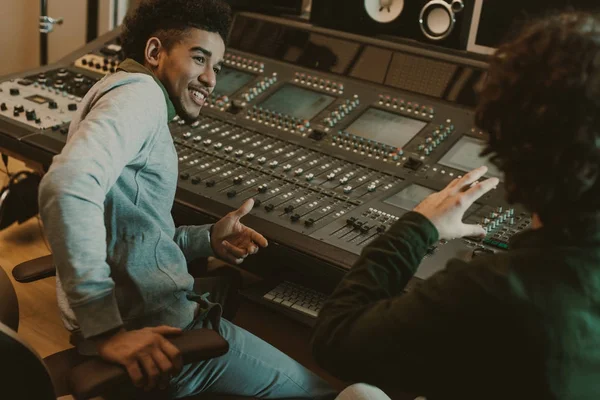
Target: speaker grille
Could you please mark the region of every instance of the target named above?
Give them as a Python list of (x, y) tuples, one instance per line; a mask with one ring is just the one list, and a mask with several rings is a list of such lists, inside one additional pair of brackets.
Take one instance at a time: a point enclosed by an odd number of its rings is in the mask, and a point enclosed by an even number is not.
[(395, 53), (393, 57), (385, 84), (401, 89), (408, 90), (437, 97), (442, 97), (451, 80), (457, 69), (457, 65), (401, 53)]

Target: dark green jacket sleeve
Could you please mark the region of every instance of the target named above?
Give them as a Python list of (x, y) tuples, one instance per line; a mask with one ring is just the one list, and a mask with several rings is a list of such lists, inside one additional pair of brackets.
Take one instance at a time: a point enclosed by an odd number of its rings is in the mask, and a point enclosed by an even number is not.
[(396, 386), (403, 380), (417, 380), (437, 365), (449, 347), (447, 342), (456, 337), (459, 342), (470, 325), (463, 323), (468, 317), (468, 302), (485, 299), (485, 291), (479, 283), (464, 277), (469, 264), (456, 260), (450, 263), (447, 269), (434, 275), (417, 288), (406, 294), (402, 291), (418, 267), (428, 248), (438, 240), (437, 229), (421, 214), (412, 212), (406, 214), (387, 232), (365, 248), (360, 258), (336, 289), (321, 311), (313, 335), (313, 353), (318, 363), (333, 374), (344, 380), (366, 382), (385, 387)]

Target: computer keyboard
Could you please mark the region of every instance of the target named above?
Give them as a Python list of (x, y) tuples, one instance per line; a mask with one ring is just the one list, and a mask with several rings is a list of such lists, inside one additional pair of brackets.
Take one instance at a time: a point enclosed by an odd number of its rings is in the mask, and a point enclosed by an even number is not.
[(286, 281), (281, 283), (267, 293), (263, 295), (263, 299), (268, 301), (291, 309), (313, 318), (317, 317), (322, 306), (327, 297), (325, 294), (291, 282)]

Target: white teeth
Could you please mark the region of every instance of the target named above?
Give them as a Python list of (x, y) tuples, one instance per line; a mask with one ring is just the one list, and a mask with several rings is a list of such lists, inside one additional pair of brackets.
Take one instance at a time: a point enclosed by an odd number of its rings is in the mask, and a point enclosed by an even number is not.
[(197, 98), (201, 100), (204, 100), (205, 98), (204, 94), (202, 92), (194, 90), (191, 90), (192, 94)]

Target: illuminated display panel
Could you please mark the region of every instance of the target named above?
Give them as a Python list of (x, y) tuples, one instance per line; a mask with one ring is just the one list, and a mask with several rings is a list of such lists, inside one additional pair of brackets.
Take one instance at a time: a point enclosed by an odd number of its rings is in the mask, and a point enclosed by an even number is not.
[(334, 101), (335, 97), (305, 89), (291, 84), (286, 84), (278, 90), (271, 96), (259, 105), (266, 109), (301, 119), (309, 120), (317, 115)]
[(409, 211), (413, 210), (421, 201), (431, 194), (435, 193), (435, 191), (431, 189), (415, 184), (412, 184), (400, 192), (384, 200), (384, 203)]
[(346, 129), (348, 133), (395, 147), (402, 147), (421, 131), (427, 124), (426, 122), (392, 113), (375, 108), (370, 108), (364, 113)]
[(240, 89), (255, 78), (255, 75), (250, 73), (226, 67), (223, 67), (217, 78), (217, 83), (214, 92), (217, 96), (224, 96), (222, 95), (230, 96)]
[(35, 94), (28, 97), (26, 97), (26, 99), (36, 103), (39, 104), (44, 104), (52, 100), (50, 99), (40, 95)]
[(488, 167), (488, 171), (486, 176), (493, 177), (498, 177), (502, 182), (503, 178), (503, 174), (489, 159), (489, 157), (479, 157), (485, 146), (485, 142), (482, 140), (467, 136), (463, 136), (442, 158), (439, 162), (439, 164), (466, 172), (470, 171), (484, 165)]

